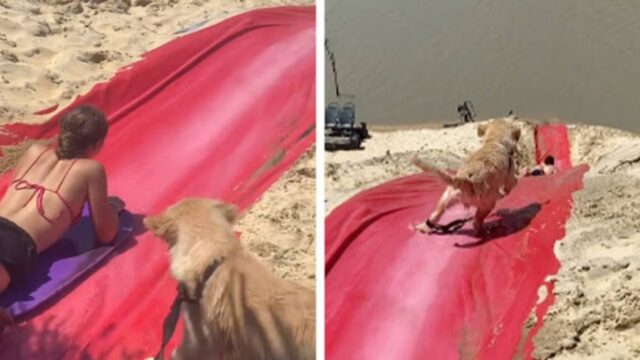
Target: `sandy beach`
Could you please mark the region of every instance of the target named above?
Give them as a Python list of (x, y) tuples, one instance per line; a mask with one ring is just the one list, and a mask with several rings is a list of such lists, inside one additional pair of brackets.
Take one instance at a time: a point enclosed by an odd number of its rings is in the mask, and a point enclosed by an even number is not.
[[(640, 220), (640, 135), (598, 126), (576, 125), (570, 127), (573, 165), (587, 163), (592, 167), (586, 176), (583, 190), (575, 194), (573, 214), (567, 225), (567, 236), (556, 244), (556, 255), (561, 263), (561, 269), (555, 277), (555, 300), (544, 320), (544, 325), (534, 340), (535, 347), (534, 356), (540, 359), (638, 359), (640, 355)], [(457, 168), (463, 158), (481, 144), (476, 134), (476, 124), (468, 124), (456, 128), (446, 129), (411, 129), (372, 131), (372, 139), (365, 141), (363, 151), (326, 152), (326, 208), (327, 214), (338, 205), (360, 191), (392, 179), (417, 172), (408, 160), (416, 154), (444, 168)], [(532, 165), (534, 160), (533, 122), (519, 122), (522, 132), (520, 165)]]
[(315, 216), (316, 166), (315, 151), (311, 149), (281, 178), (275, 183), (238, 223), (238, 230), (242, 232), (241, 238), (253, 253), (265, 261), (278, 275), (315, 289)]
[(155, 48), (180, 35), (175, 33), (196, 24), (207, 26), (231, 16), (255, 8), (288, 5), (308, 5), (314, 2), (306, 0), (101, 0), (1, 0), (0, 5), (0, 123), (13, 122), (41, 122), (51, 117), (32, 115), (37, 111), (59, 104), (61, 110), (78, 95), (86, 93), (95, 83), (109, 79), (118, 69), (139, 59), (144, 52)]
[[(210, 25), (233, 15), (255, 8), (285, 5), (309, 5), (315, 2), (306, 0), (93, 0), (0, 0), (0, 124), (15, 122), (39, 123), (47, 120), (52, 115), (38, 116), (33, 112), (59, 104), (61, 109), (98, 82), (108, 80), (120, 68), (139, 59), (144, 52), (155, 48), (180, 35), (175, 33), (194, 24)], [(237, 227), (250, 249), (280, 275), (310, 287), (315, 287), (315, 153), (311, 149), (245, 214)], [(9, 151), (5, 150), (6, 156), (0, 160), (1, 171), (11, 166), (19, 157), (24, 145)]]

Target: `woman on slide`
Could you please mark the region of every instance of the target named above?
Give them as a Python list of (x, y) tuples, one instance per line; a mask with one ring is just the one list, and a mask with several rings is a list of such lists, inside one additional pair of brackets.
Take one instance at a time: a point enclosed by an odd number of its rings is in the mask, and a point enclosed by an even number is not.
[[(105, 169), (99, 162), (91, 159), (101, 148), (108, 131), (108, 124), (103, 113), (94, 107), (84, 105), (77, 107), (62, 117), (60, 124), (60, 134), (55, 149), (39, 144), (32, 145), (22, 156), (17, 165), (13, 179), (0, 203), (0, 292), (4, 291), (11, 282), (19, 282), (29, 276), (29, 270), (39, 253), (53, 245), (76, 221), (80, 217), (85, 200), (89, 201), (92, 221), (97, 240), (106, 244), (113, 241), (118, 231), (118, 213), (124, 206), (122, 200), (108, 197)], [(0, 328), (12, 321), (6, 310), (0, 308)]]

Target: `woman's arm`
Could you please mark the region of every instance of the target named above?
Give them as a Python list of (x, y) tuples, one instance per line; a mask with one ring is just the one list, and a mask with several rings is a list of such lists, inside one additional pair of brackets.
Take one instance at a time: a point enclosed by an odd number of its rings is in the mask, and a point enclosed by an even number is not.
[(106, 173), (103, 166), (97, 162), (92, 162), (89, 171), (88, 196), (91, 210), (92, 220), (96, 237), (99, 242), (107, 244), (115, 240), (115, 237), (118, 231), (119, 225), (118, 213), (121, 208), (116, 204), (111, 202), (108, 197)]

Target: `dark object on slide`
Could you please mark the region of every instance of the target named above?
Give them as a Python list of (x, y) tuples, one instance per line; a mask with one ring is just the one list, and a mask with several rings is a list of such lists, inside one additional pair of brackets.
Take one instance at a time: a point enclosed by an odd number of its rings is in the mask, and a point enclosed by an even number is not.
[(355, 104), (352, 102), (347, 102), (341, 108), (337, 102), (330, 102), (325, 109), (325, 150), (350, 149), (359, 149), (363, 141), (371, 137), (368, 132), (367, 125), (363, 122), (356, 123), (355, 118)]

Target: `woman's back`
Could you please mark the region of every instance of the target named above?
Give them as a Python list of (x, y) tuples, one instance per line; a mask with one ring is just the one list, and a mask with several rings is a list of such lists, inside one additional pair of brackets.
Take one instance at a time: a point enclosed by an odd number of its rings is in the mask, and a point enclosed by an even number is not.
[[(11, 281), (21, 282), (28, 277), (36, 261), (39, 253), (53, 245), (74, 222), (80, 214), (85, 201), (89, 202), (95, 239), (101, 243), (108, 244), (114, 240), (119, 227), (118, 212), (125, 205), (116, 198), (110, 199), (108, 195), (106, 171), (99, 162), (91, 160), (101, 149), (108, 131), (108, 122), (104, 114), (98, 109), (89, 105), (80, 105), (60, 117), (60, 131), (55, 150), (42, 145), (33, 145), (23, 154), (16, 168), (13, 178), (0, 202), (0, 292), (4, 291)], [(0, 307), (0, 328), (2, 324), (2, 311)]]
[(86, 162), (94, 162), (87, 159), (59, 159), (53, 150), (41, 145), (32, 145), (22, 157), (16, 169), (13, 179), (0, 203), (0, 215), (12, 221), (30, 234), (35, 241), (39, 252), (49, 247), (62, 235), (75, 220), (82, 210), (83, 205), (87, 197), (88, 185), (88, 175), (82, 168), (86, 168)]

